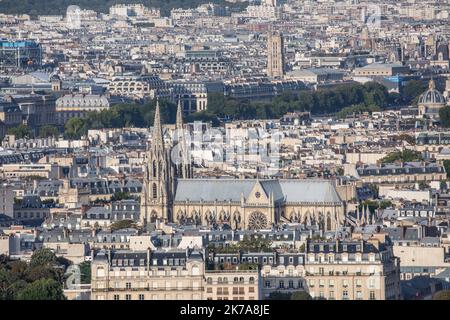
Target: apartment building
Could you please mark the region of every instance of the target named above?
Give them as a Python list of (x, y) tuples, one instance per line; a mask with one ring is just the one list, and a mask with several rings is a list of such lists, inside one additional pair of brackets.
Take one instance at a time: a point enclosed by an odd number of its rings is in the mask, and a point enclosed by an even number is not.
[(204, 299), (209, 300), (259, 300), (261, 297), (260, 285), (261, 281), (260, 274), (257, 269), (251, 270), (241, 270), (238, 268), (235, 269), (225, 270), (205, 270)]
[(187, 250), (179, 251), (175, 250), (165, 251), (102, 251), (96, 255), (92, 264), (92, 276), (91, 280), (92, 290), (91, 300), (199, 300), (203, 298), (204, 288), (204, 277), (205, 269), (203, 253), (195, 250)]
[(274, 292), (289, 293), (300, 291), (305, 291), (314, 298), (332, 300), (373, 300), (400, 299), (400, 271), (399, 260), (393, 255), (391, 244), (382, 234), (372, 239), (366, 240), (357, 239), (332, 241), (318, 240), (308, 241), (305, 249), (278, 249), (268, 252), (213, 253), (209, 258), (215, 265), (225, 267), (229, 269), (243, 265), (252, 266), (260, 271), (261, 298), (266, 299)]
[(3, 164), (1, 168), (1, 173), (4, 178), (19, 178), (39, 176), (48, 179), (58, 179), (60, 176), (60, 169), (58, 165), (54, 164), (37, 164), (32, 163), (28, 164)]
[(437, 163), (413, 162), (399, 164), (365, 165), (356, 169), (358, 177), (365, 183), (381, 184), (412, 185), (416, 183), (424, 182), (429, 183), (429, 182), (445, 180), (448, 177), (444, 167)]
[(305, 266), (306, 271), (305, 276), (307, 290), (312, 297), (333, 300), (395, 300), (401, 298), (400, 283), (400, 260), (393, 255), (392, 247), (378, 241), (368, 241), (356, 240), (331, 242), (323, 241), (308, 242)]

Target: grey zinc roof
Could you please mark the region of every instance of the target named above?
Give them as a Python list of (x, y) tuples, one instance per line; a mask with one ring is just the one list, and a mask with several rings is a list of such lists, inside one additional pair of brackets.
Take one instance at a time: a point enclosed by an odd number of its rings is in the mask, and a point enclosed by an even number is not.
[(236, 202), (240, 201), (242, 193), (246, 199), (247, 198), (258, 180), (269, 197), (272, 192), (275, 201), (281, 201), (301, 203), (321, 203), (326, 202), (341, 203), (341, 200), (334, 187), (330, 181), (322, 180), (265, 180), (247, 179), (243, 180), (235, 179), (180, 179), (178, 182), (175, 199), (176, 202), (188, 201), (199, 201), (212, 202), (217, 201), (229, 201)]

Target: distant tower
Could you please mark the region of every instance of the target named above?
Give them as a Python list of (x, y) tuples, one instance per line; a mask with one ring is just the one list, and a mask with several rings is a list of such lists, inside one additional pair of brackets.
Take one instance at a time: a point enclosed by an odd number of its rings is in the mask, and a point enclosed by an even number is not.
[(140, 217), (141, 221), (144, 225), (149, 222), (155, 222), (157, 218), (169, 222), (171, 219), (171, 215), (174, 185), (174, 168), (171, 162), (170, 151), (165, 148), (161, 123), (159, 102), (157, 101), (155, 113), (154, 124), (151, 143), (147, 151), (147, 162), (144, 171), (144, 180), (141, 198), (141, 212)]
[(267, 50), (268, 63), (267, 64), (267, 76), (273, 78), (282, 78), (284, 75), (284, 46), (283, 35), (278, 32), (270, 31), (268, 35)]
[(188, 179), (193, 177), (193, 172), (192, 163), (187, 145), (186, 140), (185, 132), (183, 122), (183, 115), (181, 99), (179, 99), (176, 117), (176, 129), (175, 133), (176, 135), (175, 139), (177, 143), (174, 150), (176, 150), (176, 156), (172, 159), (175, 165), (175, 174), (177, 178), (181, 178)]

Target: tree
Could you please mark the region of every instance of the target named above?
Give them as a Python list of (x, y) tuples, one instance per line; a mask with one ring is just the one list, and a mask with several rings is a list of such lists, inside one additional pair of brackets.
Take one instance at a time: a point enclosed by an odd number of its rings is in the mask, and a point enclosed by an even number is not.
[(121, 192), (115, 192), (113, 195), (111, 200), (113, 201), (117, 201), (126, 199), (130, 199), (132, 198), (128, 192), (124, 192), (120, 191)]
[(443, 290), (436, 292), (433, 296), (433, 300), (450, 300), (450, 290)]
[(292, 293), (290, 300), (312, 300), (312, 297), (310, 296), (308, 292), (304, 291), (297, 291)]
[(417, 104), (418, 97), (427, 89), (427, 83), (423, 81), (419, 80), (411, 80), (407, 82), (407, 83), (404, 87), (401, 94), (404, 101), (409, 104)]
[(258, 236), (250, 237), (246, 235), (245, 235), (243, 239), (238, 243), (239, 248), (244, 251), (254, 251), (258, 252), (265, 251), (270, 251), (271, 249), (271, 245), (272, 243), (270, 239), (263, 238), (262, 236)]
[(440, 109), (439, 110), (439, 116), (441, 123), (441, 125), (445, 128), (446, 128), (450, 127), (450, 106), (446, 106)]
[(62, 285), (53, 279), (39, 279), (29, 284), (19, 292), (17, 296), (19, 300), (66, 300), (63, 292)]
[(415, 151), (407, 149), (403, 149), (405, 150), (392, 152), (387, 155), (383, 158), (381, 160), (382, 163), (407, 162), (419, 161), (423, 160), (423, 158), (420, 152)]
[(30, 268), (48, 266), (52, 266), (56, 264), (57, 260), (57, 258), (55, 254), (50, 249), (46, 248), (40, 248), (42, 249), (35, 250), (32, 255), (31, 258), (30, 264)]
[(50, 125), (45, 125), (41, 127), (39, 131), (39, 136), (40, 138), (55, 137), (59, 135), (59, 131), (57, 127)]
[(87, 261), (80, 263), (79, 265), (81, 276), (81, 283), (84, 284), (90, 284), (91, 282), (91, 262)]
[(450, 106), (443, 106), (439, 111), (440, 122), (442, 126), (447, 128), (450, 127)]
[(126, 220), (121, 220), (113, 223), (110, 227), (111, 231), (114, 231), (122, 229), (131, 228), (136, 228), (136, 225), (134, 221), (133, 220), (125, 219)]
[(28, 138), (32, 138), (33, 137), (33, 133), (29, 127), (23, 124), (18, 125), (20, 126), (10, 128), (7, 132), (8, 134), (13, 135), (18, 139)]
[(86, 133), (86, 129), (85, 120), (84, 120), (80, 118), (70, 118), (65, 125), (65, 136), (70, 139), (79, 139), (82, 135)]

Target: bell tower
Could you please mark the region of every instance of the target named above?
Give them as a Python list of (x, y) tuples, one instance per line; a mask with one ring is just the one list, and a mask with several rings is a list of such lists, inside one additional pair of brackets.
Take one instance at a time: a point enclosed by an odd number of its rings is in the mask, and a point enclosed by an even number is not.
[(179, 98), (176, 119), (176, 124), (174, 138), (174, 142), (178, 142), (175, 146), (175, 152), (173, 161), (175, 165), (175, 176), (178, 178), (188, 179), (193, 178), (193, 172), (192, 163), (190, 155), (188, 148), (188, 144), (186, 140), (188, 138), (185, 133), (183, 122), (183, 114), (181, 101)]
[(172, 210), (174, 179), (174, 168), (171, 163), (170, 150), (165, 148), (161, 123), (159, 101), (157, 101), (155, 113), (153, 130), (151, 142), (147, 148), (146, 163), (144, 170), (144, 180), (141, 198), (141, 214), (140, 218), (143, 225), (154, 222), (158, 219), (168, 222), (172, 220)]

